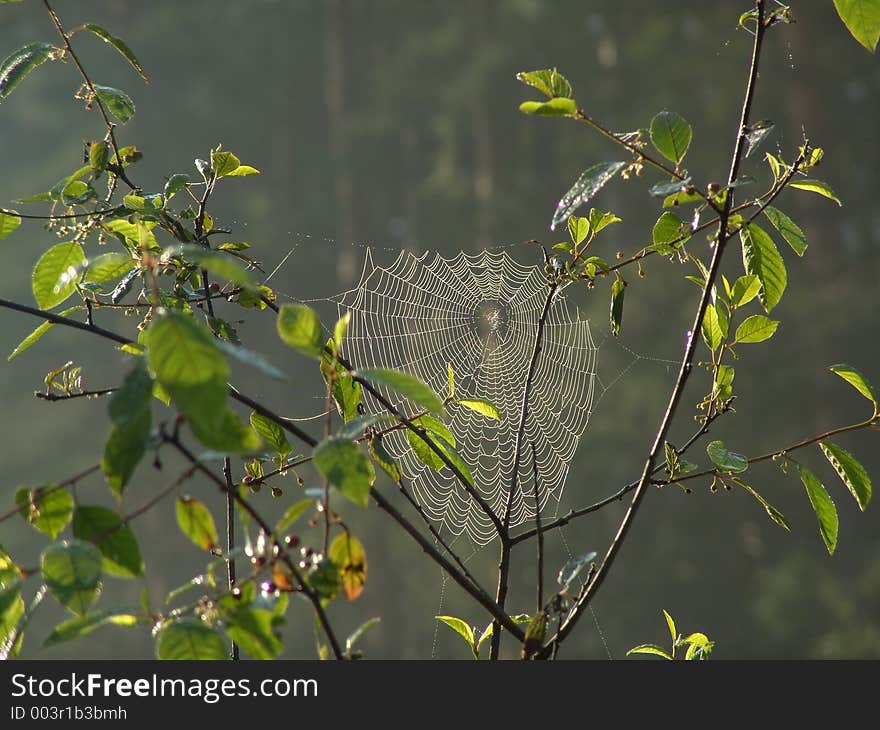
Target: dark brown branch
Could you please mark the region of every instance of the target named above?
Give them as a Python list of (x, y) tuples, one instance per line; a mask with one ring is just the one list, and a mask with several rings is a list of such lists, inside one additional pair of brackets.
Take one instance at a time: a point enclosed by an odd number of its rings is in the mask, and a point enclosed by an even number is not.
[(39, 399), (51, 402), (81, 398), (98, 397), (110, 394), (116, 391), (117, 387), (95, 390), (88, 390), (80, 392), (67, 394), (58, 394), (51, 392), (34, 391), (34, 396)]
[(535, 507), (535, 528), (537, 536), (537, 567), (536, 612), (541, 611), (544, 605), (543, 596), (543, 574), (544, 552), (544, 544), (543, 533), (541, 523), (541, 506), (539, 488), (539, 479), (536, 456), (536, 450), (533, 442), (531, 446), (532, 455)]
[[(670, 394), (666, 410), (663, 416), (648, 455), (631, 503), (596, 573), (548, 644), (540, 652), (541, 657), (549, 655), (551, 646), (561, 643), (573, 629), (603, 581), (627, 535), (637, 511), (647, 491), (653, 469), (685, 387), (699, 338), (694, 335), (689, 342), (675, 383)], [(757, 23), (748, 79), (728, 177), (728, 186), (736, 179), (742, 160), (751, 108), (753, 101), (764, 34), (764, 0), (756, 0)], [(728, 221), (735, 191), (729, 188), (720, 217), (716, 246), (708, 270), (708, 275), (703, 288), (691, 331), (697, 333), (710, 300), (712, 288), (717, 277), (725, 247), (730, 235), (728, 231)]]
[(32, 220), (43, 220), (50, 221), (79, 218), (84, 217), (103, 217), (121, 212), (126, 209), (124, 205), (120, 205), (106, 210), (99, 210), (65, 214), (49, 215), (40, 215), (26, 214), (22, 213), (0, 208), (0, 213), (11, 216), (16, 216), (23, 219)]

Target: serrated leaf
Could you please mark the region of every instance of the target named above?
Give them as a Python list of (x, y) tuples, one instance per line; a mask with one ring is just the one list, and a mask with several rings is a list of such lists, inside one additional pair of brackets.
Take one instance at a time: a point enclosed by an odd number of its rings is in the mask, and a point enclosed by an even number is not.
[(97, 597), (101, 586), (102, 556), (98, 549), (89, 543), (77, 539), (49, 545), (41, 554), (40, 563), (42, 577), (52, 595), (63, 605), (78, 615), (84, 615)]
[(521, 72), (517, 73), (516, 78), (521, 82), (537, 89), (543, 93), (549, 98), (556, 98), (560, 97), (569, 98), (572, 96), (572, 88), (567, 79), (554, 68), (552, 69), (545, 69), (527, 72)]
[(94, 544), (103, 555), (103, 570), (106, 574), (124, 578), (133, 578), (143, 575), (144, 565), (137, 540), (131, 528), (123, 522), (123, 517), (112, 510), (99, 506), (78, 506), (74, 514), (73, 523), (73, 531), (74, 537)]
[(104, 283), (118, 279), (137, 267), (137, 263), (129, 254), (113, 252), (101, 255), (91, 260), (83, 278), (83, 282), (98, 283)]
[(872, 485), (869, 477), (863, 466), (846, 450), (828, 441), (819, 442), (820, 448), (840, 478), (853, 495), (862, 511), (867, 507), (872, 495)]
[(730, 303), (733, 308), (737, 308), (745, 305), (757, 296), (761, 289), (761, 283), (759, 278), (755, 275), (746, 275), (738, 278), (731, 289)]
[(216, 151), (212, 150), (211, 155), (211, 167), (215, 176), (219, 178), (225, 176), (229, 175), (235, 171), (241, 164), (239, 158), (231, 152), (223, 151)]
[(13, 233), (21, 224), (21, 217), (13, 211), (4, 212), (0, 211), (0, 240), (4, 239)]
[(686, 190), (691, 184), (691, 178), (687, 177), (683, 179), (675, 179), (671, 181), (654, 184), (649, 189), (649, 194), (654, 197), (661, 197), (668, 196), (672, 194), (684, 193), (686, 195), (696, 195), (698, 199), (702, 199), (695, 193), (687, 193)]
[(107, 108), (123, 125), (135, 115), (135, 106), (133, 100), (124, 91), (110, 87), (93, 84), (95, 91), (99, 99), (105, 104)]
[(833, 554), (836, 547), (838, 535), (838, 515), (833, 501), (824, 486), (806, 466), (798, 465), (798, 473), (805, 487), (811, 504), (819, 522), (819, 530), (829, 554)]
[(43, 309), (51, 309), (66, 300), (75, 290), (81, 271), (89, 264), (81, 247), (75, 240), (54, 245), (40, 257), (35, 266), (32, 276), (32, 290), (37, 305)]
[(0, 63), (0, 99), (7, 97), (30, 72), (50, 58), (54, 49), (50, 44), (39, 42), (33, 42), (22, 47), (13, 52)]
[(473, 628), (466, 622), (462, 619), (453, 616), (437, 615), (435, 619), (445, 624), (463, 638), (468, 644), (469, 648), (473, 649), (475, 644)]
[(356, 600), (362, 592), (367, 578), (367, 557), (363, 546), (359, 540), (347, 532), (343, 532), (334, 539), (328, 550), (328, 557), (336, 564), (339, 571), (343, 593), (350, 602)]
[(137, 625), (139, 621), (138, 617), (135, 613), (114, 608), (108, 608), (72, 618), (62, 622), (57, 625), (43, 643), (43, 648), (56, 644), (82, 637), (104, 626), (109, 625), (128, 627)]
[(627, 656), (634, 654), (645, 654), (656, 655), (668, 660), (672, 660), (673, 657), (666, 650), (659, 646), (652, 644), (641, 644), (627, 651)]
[(463, 399), (455, 401), (461, 406), (476, 412), (492, 420), (501, 421), (502, 417), (500, 411), (492, 404), (487, 401), (476, 399)]
[(213, 517), (205, 505), (197, 499), (187, 496), (181, 496), (176, 501), (176, 517), (178, 525), (185, 536), (198, 547), (203, 550), (212, 551), (219, 549), (219, 537)]
[(590, 223), (587, 217), (582, 217), (570, 216), (568, 220), (568, 231), (573, 243), (577, 245), (583, 242), (589, 234), (590, 230)]
[(735, 334), (735, 343), (755, 343), (764, 341), (772, 337), (775, 333), (780, 322), (772, 320), (762, 315), (752, 315), (742, 322), (738, 327)]
[(568, 98), (554, 98), (545, 102), (535, 101), (527, 101), (520, 104), (519, 110), (526, 114), (543, 116), (564, 117), (572, 117), (576, 115), (578, 110), (576, 102), (572, 99)]
[(282, 341), (306, 355), (313, 357), (321, 357), (324, 347), (325, 336), (318, 314), (312, 308), (302, 304), (286, 304), (281, 307), (277, 319), (277, 329)]
[(762, 305), (768, 313), (779, 303), (787, 284), (787, 274), (784, 262), (775, 244), (767, 233), (753, 222), (740, 230), (744, 268), (746, 273), (757, 276), (761, 284), (761, 288), (758, 295)]
[(869, 51), (875, 52), (880, 36), (880, 3), (875, 0), (834, 0), (834, 4), (839, 16), (855, 39)]
[(682, 160), (688, 150), (692, 137), (692, 129), (690, 124), (682, 117), (676, 113), (664, 110), (656, 115), (651, 121), (650, 132), (652, 143), (666, 158), (677, 164)]
[(766, 206), (763, 212), (771, 223), (788, 243), (794, 252), (799, 256), (803, 256), (808, 246), (804, 232), (793, 220), (780, 210), (772, 206)]
[(323, 440), (313, 451), (314, 464), (321, 474), (348, 499), (363, 507), (367, 506), (371, 487), (375, 480), (375, 472), (370, 462), (356, 444), (350, 440), (330, 437)]
[(620, 170), (626, 166), (626, 162), (597, 163), (584, 171), (560, 200), (551, 222), (551, 230), (555, 230), (556, 226), (565, 221), (581, 206), (593, 198)]
[[(431, 442), (440, 449), (443, 442), (455, 447), (455, 439), (444, 423), (435, 418), (425, 415), (413, 420), (412, 424), (424, 430)], [(407, 428), (406, 436), (418, 459), (424, 464), (437, 471), (444, 468), (445, 464), (438, 454), (430, 447), (420, 435)]]
[(33, 489), (24, 487), (17, 490), (15, 494), (15, 502), (23, 519), (38, 531), (47, 535), (54, 541), (71, 520), (73, 515), (74, 501), (69, 491), (52, 483)]
[(828, 184), (820, 180), (812, 179), (798, 179), (788, 183), (791, 187), (815, 193), (832, 200), (842, 207), (842, 203)]
[(713, 464), (721, 471), (725, 472), (738, 473), (746, 471), (749, 465), (748, 459), (744, 455), (734, 452), (728, 450), (722, 441), (717, 440), (708, 444), (706, 450), (709, 457)]
[(627, 285), (625, 281), (618, 276), (612, 284), (611, 293), (612, 293), (610, 309), (611, 332), (615, 336), (619, 335), (621, 327), (625, 289)]
[(786, 530), (790, 532), (791, 528), (786, 518), (781, 512), (768, 502), (753, 488), (741, 480), (737, 478), (732, 480), (752, 495), (764, 508), (771, 520)]
[(597, 234), (606, 227), (618, 222), (622, 222), (622, 219), (612, 212), (603, 212), (591, 207), (589, 214), (589, 223), (594, 235)]
[(654, 244), (671, 244), (674, 242), (677, 244), (683, 243), (687, 238), (682, 239), (683, 233), (687, 233), (688, 228), (684, 222), (676, 215), (668, 211), (662, 213), (652, 229), (652, 239)]
[(249, 419), (251, 426), (259, 436), (280, 455), (282, 459), (289, 455), (292, 450), (284, 431), (277, 423), (256, 412), (252, 412)]
[(83, 27), (114, 47), (129, 63), (132, 67), (145, 82), (150, 82), (137, 58), (126, 43), (121, 39), (113, 35), (103, 27), (90, 23), (83, 26)]
[[(701, 333), (706, 344), (709, 349), (714, 352), (720, 345), (726, 335), (726, 327), (722, 325), (722, 319), (719, 314), (720, 305), (711, 304), (707, 305), (701, 325)], [(726, 324), (726, 318), (723, 322)]]
[(374, 384), (383, 386), (404, 396), (412, 403), (438, 415), (444, 415), (444, 406), (441, 400), (428, 385), (416, 377), (401, 371), (382, 368), (369, 368), (356, 371), (357, 376)]
[(874, 403), (876, 409), (878, 406), (878, 400), (873, 388), (864, 375), (854, 368), (845, 364), (838, 364), (830, 367), (829, 370), (842, 378), (846, 381), (865, 397)]
[(224, 660), (229, 658), (229, 647), (220, 633), (198, 618), (187, 617), (167, 623), (161, 628), (156, 637), (155, 651), (157, 659), (164, 660)]

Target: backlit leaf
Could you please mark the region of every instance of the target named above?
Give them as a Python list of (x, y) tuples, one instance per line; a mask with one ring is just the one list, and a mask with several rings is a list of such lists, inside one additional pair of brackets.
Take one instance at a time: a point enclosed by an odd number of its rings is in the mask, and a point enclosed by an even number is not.
[(625, 162), (597, 163), (584, 171), (572, 186), (563, 196), (559, 202), (551, 222), (551, 230), (555, 230), (556, 226), (565, 221), (579, 208), (590, 200), (628, 163)]
[(779, 303), (787, 284), (787, 272), (782, 258), (775, 244), (767, 233), (756, 224), (752, 223), (743, 228), (740, 233), (744, 266), (746, 273), (757, 276), (761, 284), (758, 296), (765, 310), (769, 313)]
[(38, 488), (19, 488), (15, 494), (15, 502), (23, 519), (37, 530), (47, 535), (52, 539), (56, 539), (71, 520), (73, 515), (74, 501), (69, 491), (52, 483)]
[(334, 539), (328, 550), (328, 557), (336, 564), (340, 574), (343, 593), (349, 601), (353, 601), (362, 593), (367, 576), (367, 557), (364, 549), (359, 540), (347, 532), (343, 532)]
[(770, 319), (762, 315), (752, 315), (742, 322), (738, 327), (735, 334), (735, 342), (740, 343), (755, 343), (764, 341), (771, 338), (778, 328), (779, 322)]
[(370, 462), (358, 446), (352, 440), (330, 437), (323, 440), (313, 451), (314, 464), (321, 474), (348, 499), (363, 507), (367, 506), (371, 487), (375, 480), (375, 472)]
[(166, 623), (157, 634), (155, 648), (157, 658), (161, 660), (224, 660), (229, 658), (229, 646), (220, 633), (198, 618), (187, 617)]
[(381, 368), (368, 368), (356, 371), (357, 376), (376, 385), (380, 385), (390, 389), (404, 396), (414, 404), (439, 415), (444, 413), (443, 402), (429, 386), (419, 379), (407, 373), (401, 371)]
[(118, 89), (95, 84), (94, 89), (99, 99), (105, 104), (108, 109), (123, 125), (135, 115), (135, 106), (133, 100), (124, 92)]
[(176, 501), (176, 515), (178, 526), (187, 538), (202, 550), (211, 551), (219, 549), (219, 537), (213, 517), (205, 505), (197, 499), (187, 496), (181, 496)]
[(51, 309), (64, 301), (73, 293), (81, 271), (89, 264), (81, 246), (75, 241), (58, 243), (47, 250), (36, 263), (32, 276), (32, 290), (37, 305), (43, 309)]
[(89, 543), (76, 539), (52, 544), (43, 551), (40, 559), (41, 575), (51, 594), (63, 605), (78, 615), (84, 615), (97, 597), (101, 587), (102, 556), (98, 549)]
[(815, 193), (832, 200), (842, 207), (842, 203), (828, 184), (820, 180), (812, 179), (796, 179), (788, 184), (792, 187)]
[(830, 367), (829, 369), (852, 385), (860, 393), (865, 397), (873, 402), (876, 410), (878, 404), (878, 399), (872, 386), (865, 377), (857, 369), (845, 364), (838, 364)]
[(13, 52), (0, 63), (0, 99), (6, 98), (23, 79), (28, 74), (34, 69), (49, 59), (54, 49), (50, 44), (39, 42), (33, 42), (22, 47)]
[(819, 522), (819, 530), (829, 554), (833, 554), (836, 547), (838, 535), (838, 517), (836, 508), (833, 501), (824, 486), (806, 466), (799, 465), (798, 469), (799, 475), (806, 489), (811, 504)]
[(84, 25), (83, 27), (114, 47), (129, 63), (144, 81), (148, 83), (148, 79), (139, 61), (126, 43), (121, 39), (113, 35), (101, 26), (89, 23)]
[(321, 357), (324, 347), (325, 335), (317, 312), (308, 306), (301, 304), (286, 304), (281, 307), (277, 319), (277, 329), (282, 341), (306, 355), (313, 357)]
[(872, 485), (869, 477), (863, 466), (848, 452), (842, 448), (828, 441), (822, 441), (819, 445), (824, 454), (838, 475), (853, 495), (863, 512), (872, 497)]
[(804, 232), (793, 220), (780, 210), (771, 206), (767, 206), (764, 210), (764, 214), (772, 224), (788, 243), (798, 256), (803, 256), (804, 253), (808, 246)]
[(674, 112), (662, 111), (652, 119), (650, 127), (650, 135), (653, 144), (666, 158), (677, 164), (684, 158), (692, 138), (692, 129), (689, 123), (682, 117)]

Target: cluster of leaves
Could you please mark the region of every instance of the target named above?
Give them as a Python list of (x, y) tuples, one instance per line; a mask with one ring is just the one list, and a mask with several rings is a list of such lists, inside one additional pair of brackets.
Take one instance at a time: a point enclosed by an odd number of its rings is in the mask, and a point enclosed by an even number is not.
[(627, 652), (627, 656), (637, 654), (644, 654), (658, 656), (670, 661), (675, 660), (676, 649), (686, 647), (684, 658), (687, 661), (708, 659), (716, 645), (703, 632), (695, 632), (683, 637), (677, 630), (673, 617), (664, 609), (663, 614), (667, 624), (671, 639), (670, 649), (668, 650), (656, 644), (642, 644), (632, 648)]

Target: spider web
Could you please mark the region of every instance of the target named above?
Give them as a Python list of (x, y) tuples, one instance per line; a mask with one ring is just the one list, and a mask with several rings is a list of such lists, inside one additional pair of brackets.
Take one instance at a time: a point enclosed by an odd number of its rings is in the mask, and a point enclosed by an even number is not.
[[(514, 482), (509, 525), (518, 526), (561, 497), (569, 465), (591, 415), (596, 391), (597, 352), (588, 321), (557, 292), (548, 312), (530, 394), (519, 463), (514, 483), (515, 442), (520, 422), (528, 368), (534, 351), (538, 322), (549, 288), (542, 267), (520, 265), (505, 251), (486, 251), (473, 255), (462, 253), (448, 259), (436, 254), (401, 253), (389, 268), (375, 265), (368, 248), (359, 284), (334, 298), (340, 314), (352, 313), (343, 353), (358, 366), (400, 369), (422, 379), (441, 395), (447, 392), (447, 365), (451, 365), (456, 375), (456, 399), (486, 399), (498, 408), (503, 418), (499, 422), (457, 404), (448, 405), (449, 428), (456, 441), (456, 448), (471, 469), (477, 490), (501, 520), (506, 510), (511, 486)], [(429, 518), (456, 535), (466, 534), (476, 545), (485, 545), (497, 535), (491, 521), (446, 467), (437, 472), (417, 459), (402, 430), (386, 434), (383, 444), (399, 461), (412, 486), (414, 496)], [(392, 391), (382, 393), (411, 415), (420, 409)], [(382, 412), (382, 407), (364, 394), (366, 412)], [(534, 473), (538, 479), (539, 505), (535, 499)]]

